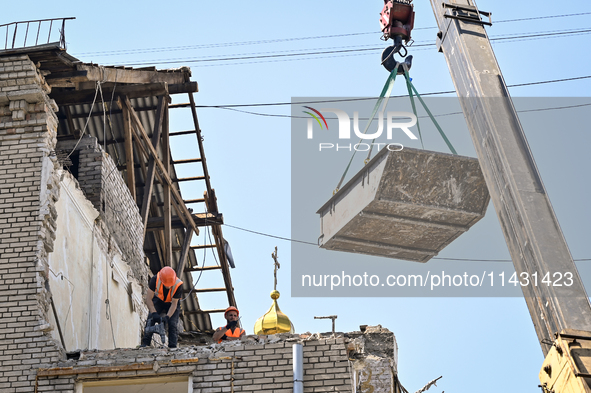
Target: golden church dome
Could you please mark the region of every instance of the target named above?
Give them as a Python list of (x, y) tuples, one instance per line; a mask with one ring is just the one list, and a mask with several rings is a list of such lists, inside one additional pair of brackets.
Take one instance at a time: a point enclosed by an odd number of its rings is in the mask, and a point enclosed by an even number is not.
[(294, 333), (295, 330), (288, 316), (281, 311), (276, 300), (280, 297), (280, 293), (276, 290), (271, 291), (271, 298), (273, 299), (273, 303), (268, 311), (256, 321), (254, 328), (254, 334), (259, 335), (267, 335), (281, 333)]

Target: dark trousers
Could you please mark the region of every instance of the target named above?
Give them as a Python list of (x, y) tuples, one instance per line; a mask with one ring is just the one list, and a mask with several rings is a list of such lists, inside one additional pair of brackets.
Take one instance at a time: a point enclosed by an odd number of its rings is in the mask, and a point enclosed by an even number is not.
[[(178, 324), (180, 312), (180, 301), (177, 308), (171, 317), (168, 324), (168, 344), (169, 348), (176, 348), (178, 340)], [(162, 301), (157, 297), (154, 297), (152, 300), (156, 310), (156, 312), (162, 316), (167, 315), (171, 305), (171, 303), (166, 303)], [(152, 338), (152, 334), (144, 334), (142, 341), (142, 345), (148, 346), (151, 345)]]

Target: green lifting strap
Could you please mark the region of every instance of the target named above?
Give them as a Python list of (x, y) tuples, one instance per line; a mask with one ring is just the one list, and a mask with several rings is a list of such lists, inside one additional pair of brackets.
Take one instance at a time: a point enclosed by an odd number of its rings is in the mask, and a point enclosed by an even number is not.
[[(413, 92), (417, 97), (437, 129), (453, 155), (458, 155), (455, 149), (430, 111), (411, 81), (408, 71), (408, 66), (404, 63), (396, 63), (387, 80), (365, 128), (362, 134), (366, 134), (370, 125), (373, 120), (382, 101), (384, 101), (384, 108), (386, 107), (396, 78), (398, 68), (401, 64), (403, 68), (410, 99), (414, 114), (417, 119), (417, 127), (419, 134), (422, 147), (424, 148), (422, 136), (420, 129), (419, 120), (414, 99)], [(333, 195), (338, 192), (347, 174), (356, 152), (355, 150), (336, 188), (333, 192)], [(368, 152), (368, 156), (365, 162), (368, 163), (373, 147), (373, 143)], [(360, 142), (364, 139), (362, 138)]]
[[(457, 153), (453, 146), (441, 128), (429, 109), (410, 80), (407, 71), (405, 67), (405, 77), (408, 85), (414, 92), (421, 103), (434, 124), (445, 142), (452, 153), (452, 154), (457, 155)], [(417, 121), (418, 123), (418, 116)], [(414, 109), (414, 104), (413, 107)], [(415, 114), (416, 116), (416, 111)]]
[[(375, 105), (371, 116), (368, 121), (363, 133), (366, 134), (370, 125), (371, 124), (380, 105), (385, 97), (384, 109), (386, 106), (389, 98), (396, 78), (397, 72), (396, 73), (398, 67), (395, 67), (393, 71), (390, 74)], [(352, 162), (356, 152), (355, 150), (340, 180), (336, 188), (333, 192), (333, 196), (338, 191), (343, 182)], [(360, 142), (364, 139), (362, 138)]]
[(419, 135), (422, 148), (424, 149), (424, 146), (421, 131), (420, 129), (419, 118), (416, 108), (413, 94), (412, 89), (410, 83), (410, 79), (408, 71), (408, 67), (405, 62), (404, 64), (403, 62), (404, 76), (405, 74), (406, 84), (413, 111), (414, 114), (417, 119), (417, 123), (416, 123)]

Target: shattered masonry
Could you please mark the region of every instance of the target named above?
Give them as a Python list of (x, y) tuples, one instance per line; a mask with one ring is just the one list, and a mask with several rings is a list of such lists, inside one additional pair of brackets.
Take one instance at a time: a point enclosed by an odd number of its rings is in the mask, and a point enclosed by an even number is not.
[[(293, 393), (292, 352), (293, 343), (303, 344), (304, 364), (304, 392), (395, 392), (393, 357), (382, 357), (376, 353), (368, 352), (369, 348), (382, 348), (377, 352), (392, 353), (393, 334), (383, 329), (381, 333), (367, 334), (358, 333), (336, 338), (325, 338), (313, 336), (303, 339), (298, 335), (282, 334), (262, 337), (250, 336), (243, 342), (238, 341), (199, 347), (195, 346), (182, 347), (174, 351), (150, 348), (81, 352), (80, 359), (57, 363), (53, 372), (60, 375), (49, 376), (53, 370), (39, 370), (45, 376), (38, 379), (39, 391), (52, 391), (59, 392), (74, 391), (76, 384), (82, 385), (99, 379), (140, 378), (144, 379), (183, 374), (191, 377), (193, 392), (236, 392), (257, 391), (283, 393)], [(352, 389), (352, 382), (356, 380), (357, 390)], [(121, 369), (116, 372), (113, 367)]]
[(49, 87), (27, 56), (0, 57), (0, 159), (2, 163), (0, 170), (0, 301), (2, 305), (0, 309), (0, 390), (5, 392), (30, 391), (36, 377), (36, 368), (48, 366), (64, 358), (63, 348), (48, 333), (50, 305), (46, 283), (49, 276), (47, 256), (53, 249), (57, 215), (54, 205), (59, 196), (58, 162), (51, 153), (56, 143), (57, 119), (54, 112), (57, 108), (54, 102), (49, 101), (47, 94)]

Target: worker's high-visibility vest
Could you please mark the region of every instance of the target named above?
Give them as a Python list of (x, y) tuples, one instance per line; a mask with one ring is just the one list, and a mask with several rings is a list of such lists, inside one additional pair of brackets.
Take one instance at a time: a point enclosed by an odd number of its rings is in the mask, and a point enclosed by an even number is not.
[(172, 297), (175, 292), (179, 286), (181, 286), (183, 282), (178, 278), (177, 278), (175, 283), (170, 289), (165, 300), (164, 295), (164, 286), (160, 278), (160, 273), (158, 273), (157, 276), (156, 290), (155, 293), (158, 298), (164, 302), (168, 303), (172, 301)]
[[(238, 327), (236, 327), (233, 333), (231, 329), (228, 329), (225, 334), (225, 336), (239, 338), (244, 331), (245, 330)], [(223, 339), (219, 339), (217, 343), (221, 343)], [(218, 328), (221, 329), (223, 328)]]

